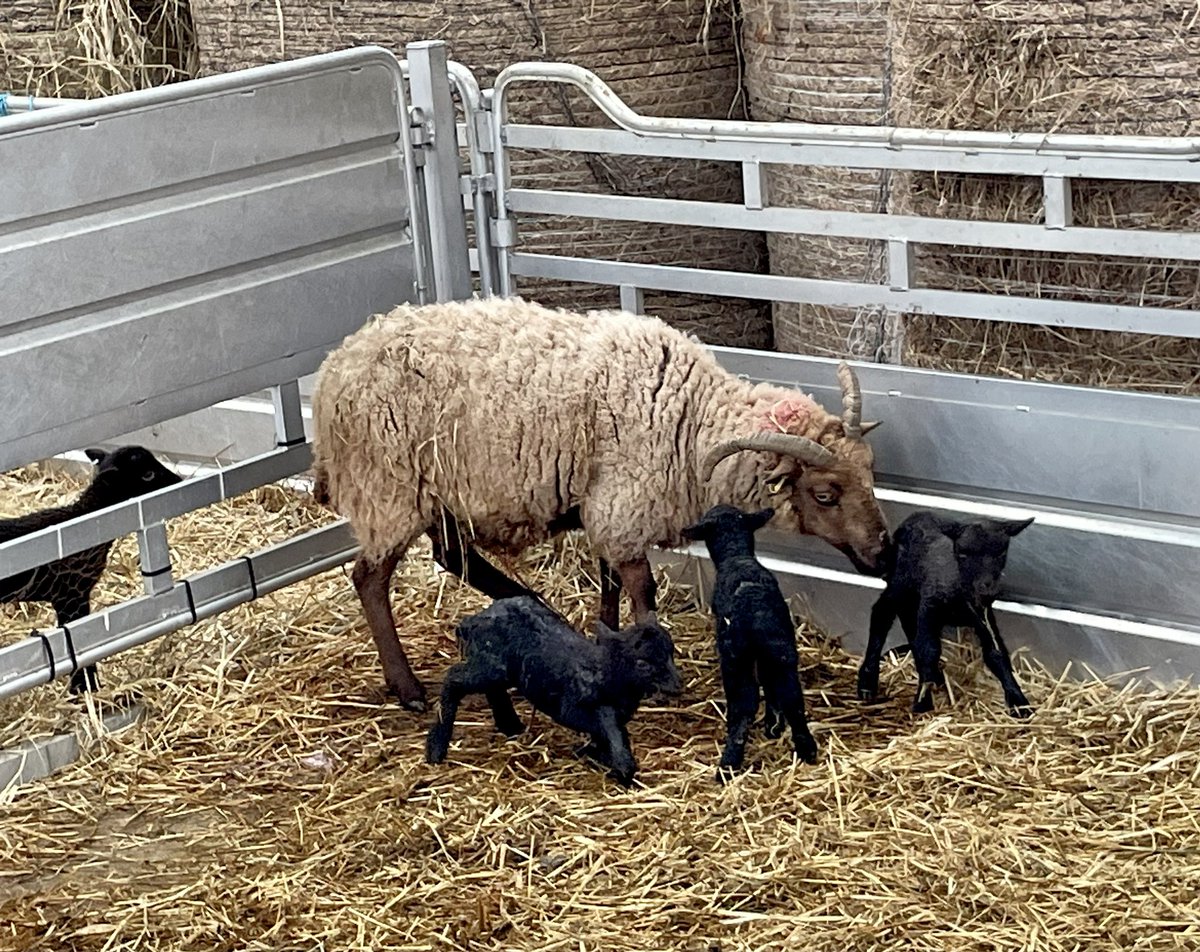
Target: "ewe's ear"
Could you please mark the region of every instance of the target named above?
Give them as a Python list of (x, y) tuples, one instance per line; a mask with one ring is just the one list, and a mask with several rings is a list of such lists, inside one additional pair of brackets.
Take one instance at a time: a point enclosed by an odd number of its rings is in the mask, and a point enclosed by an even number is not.
[(775, 513), (774, 508), (769, 507), (746, 515), (745, 522), (747, 527), (752, 532), (756, 531), (766, 525), (773, 517)]
[(1002, 531), (1006, 532), (1008, 536), (1014, 537), (1034, 522), (1034, 516), (1024, 520), (999, 520), (998, 523)]
[(83, 451), (94, 464), (99, 464), (106, 458), (108, 454), (105, 450), (97, 448), (88, 448)]

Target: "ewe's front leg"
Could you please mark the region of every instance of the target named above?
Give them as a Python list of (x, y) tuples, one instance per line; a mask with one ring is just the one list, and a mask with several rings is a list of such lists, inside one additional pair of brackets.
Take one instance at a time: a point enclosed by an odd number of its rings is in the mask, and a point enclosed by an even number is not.
[(622, 585), (630, 594), (634, 622), (642, 622), (656, 619), (656, 585), (648, 558), (644, 556), (638, 559), (617, 564), (616, 568)]
[(622, 584), (621, 578), (607, 561), (602, 558), (599, 561), (599, 568), (601, 595), (600, 619), (603, 624), (615, 632), (619, 629), (620, 599)]
[(1009, 652), (999, 633), (993, 609), (989, 606), (985, 610), (983, 624), (976, 623), (975, 631), (980, 641), (985, 664), (1002, 685), (1006, 704), (1012, 717), (1027, 718), (1033, 713), (1033, 709), (1016, 680)]
[(387, 686), (399, 699), (401, 705), (418, 713), (426, 710), (425, 689), (413, 673), (399, 640), (391, 610), (389, 594), (391, 577), (407, 546), (394, 548), (379, 562), (371, 562), (362, 557), (357, 558), (352, 571), (352, 579), (379, 654)]

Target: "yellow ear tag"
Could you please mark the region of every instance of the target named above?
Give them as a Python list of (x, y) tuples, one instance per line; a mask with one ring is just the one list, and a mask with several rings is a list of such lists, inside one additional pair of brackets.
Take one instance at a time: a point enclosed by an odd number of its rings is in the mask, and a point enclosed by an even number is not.
[(784, 485), (786, 481), (786, 477), (781, 476), (769, 481), (765, 484), (768, 494), (775, 495), (783, 491)]

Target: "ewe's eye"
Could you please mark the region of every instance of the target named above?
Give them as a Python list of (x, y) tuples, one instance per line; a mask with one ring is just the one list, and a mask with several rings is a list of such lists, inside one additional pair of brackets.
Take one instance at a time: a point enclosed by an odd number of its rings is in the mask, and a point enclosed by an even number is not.
[(830, 507), (835, 506), (838, 502), (838, 494), (830, 490), (817, 490), (812, 493), (815, 500), (819, 505)]

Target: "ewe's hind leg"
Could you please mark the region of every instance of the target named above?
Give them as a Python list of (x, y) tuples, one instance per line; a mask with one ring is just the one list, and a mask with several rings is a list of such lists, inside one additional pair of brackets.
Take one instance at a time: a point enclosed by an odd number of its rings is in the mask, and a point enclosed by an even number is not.
[(370, 561), (360, 556), (353, 567), (352, 579), (380, 657), (387, 686), (397, 696), (404, 707), (419, 712), (426, 710), (425, 689), (413, 673), (398, 637), (391, 609), (389, 594), (391, 578), (408, 545), (394, 547), (380, 561)]
[(1006, 704), (1012, 716), (1022, 718), (1030, 716), (1034, 711), (1016, 680), (1008, 650), (999, 633), (993, 610), (990, 606), (985, 611), (984, 624), (976, 624), (975, 630), (981, 644), (984, 663), (1000, 682), (1003, 688)]
[(534, 592), (507, 576), (482, 556), (474, 546), (464, 543), (460, 530), (455, 520), (447, 514), (426, 532), (432, 544), (434, 558), (437, 563), (467, 584), (493, 599), (523, 596), (538, 597)]
[(763, 680), (763, 693), (769, 706), (781, 712), (790, 726), (793, 744), (797, 754), (805, 763), (814, 764), (817, 759), (817, 746), (808, 726), (804, 705), (803, 695), (795, 660), (783, 664), (783, 659), (777, 659), (774, 665), (760, 665), (760, 674)]

